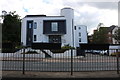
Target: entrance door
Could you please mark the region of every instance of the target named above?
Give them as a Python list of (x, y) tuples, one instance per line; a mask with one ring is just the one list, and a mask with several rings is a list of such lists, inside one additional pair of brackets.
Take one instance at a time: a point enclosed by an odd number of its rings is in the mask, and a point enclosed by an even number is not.
[(27, 38), (26, 42), (27, 46), (31, 46), (31, 44), (33, 41), (33, 21), (27, 21)]
[(50, 35), (49, 38), (49, 43), (61, 43), (61, 36), (59, 35)]

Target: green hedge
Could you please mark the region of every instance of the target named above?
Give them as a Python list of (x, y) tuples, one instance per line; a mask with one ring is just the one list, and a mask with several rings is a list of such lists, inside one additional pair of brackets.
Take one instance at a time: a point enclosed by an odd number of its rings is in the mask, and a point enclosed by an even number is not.
[(51, 52), (56, 53), (63, 53), (68, 50), (71, 49), (75, 49), (75, 48), (68, 45), (61, 47), (61, 49), (59, 50), (51, 50)]
[[(39, 54), (35, 51), (29, 51), (24, 54)], [(22, 52), (21, 54), (23, 54)]]

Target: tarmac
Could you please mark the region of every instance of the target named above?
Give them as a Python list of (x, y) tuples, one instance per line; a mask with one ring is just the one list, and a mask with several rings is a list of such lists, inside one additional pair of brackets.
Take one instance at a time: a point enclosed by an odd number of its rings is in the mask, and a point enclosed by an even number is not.
[(2, 78), (120, 78), (120, 74), (117, 74), (117, 71), (101, 71), (87, 72), (73, 72), (73, 75), (71, 75), (71, 72), (39, 72), (25, 71), (25, 74), (22, 73), (22, 71), (2, 71)]

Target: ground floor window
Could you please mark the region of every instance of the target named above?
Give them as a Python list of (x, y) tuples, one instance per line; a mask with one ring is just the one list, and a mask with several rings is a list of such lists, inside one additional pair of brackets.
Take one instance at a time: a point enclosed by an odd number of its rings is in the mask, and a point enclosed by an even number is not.
[(61, 43), (61, 36), (59, 35), (50, 35), (49, 38), (49, 42), (52, 43)]
[(81, 38), (79, 38), (79, 42), (81, 42)]
[(36, 37), (38, 36), (34, 35), (34, 41), (36, 41)]

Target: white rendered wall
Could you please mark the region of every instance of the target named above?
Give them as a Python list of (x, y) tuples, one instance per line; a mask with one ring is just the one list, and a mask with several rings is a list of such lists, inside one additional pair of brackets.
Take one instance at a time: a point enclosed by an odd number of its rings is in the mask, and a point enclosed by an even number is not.
[[(87, 26), (83, 25), (77, 25), (76, 28), (77, 29), (73, 31), (75, 31), (75, 46), (78, 47), (79, 47), (79, 44), (82, 43), (88, 43), (87, 34)], [(79, 38), (81, 38), (81, 42), (79, 42)], [(81, 34), (81, 36), (79, 36), (79, 31)], [(80, 30), (79, 28), (80, 26)]]
[(43, 20), (65, 20), (65, 18), (63, 17), (41, 17), (43, 18), (40, 17), (39, 19), (35, 19), (33, 20), (37, 22), (37, 29), (34, 29), (33, 34), (33, 35), (37, 35), (37, 40), (35, 41), (32, 42), (49, 42), (48, 36), (50, 35), (47, 35), (43, 34)]
[(43, 18), (44, 20), (43, 16), (42, 19), (40, 16), (39, 18), (35, 18), (34, 21), (35, 22), (37, 23), (37, 28), (35, 30), (33, 27), (33, 36), (36, 35), (37, 36), (36, 41), (32, 41), (35, 42), (48, 42), (47, 37), (47, 36), (43, 34)]
[[(37, 29), (34, 29), (34, 25), (33, 28), (33, 36), (36, 35), (37, 35), (37, 40), (32, 42), (49, 42), (48, 37), (48, 35), (44, 35), (43, 32), (43, 20), (66, 20), (65, 17), (27, 17), (22, 19), (22, 23), (21, 36), (21, 42), (23, 42), (23, 43), (26, 47), (26, 37), (27, 31), (26, 33), (27, 29), (26, 31), (27, 25), (27, 20), (33, 20), (33, 22), (38, 22), (37, 23)], [(65, 37), (62, 37), (63, 40)], [(35, 23), (33, 23), (33, 24), (34, 24)]]
[[(66, 19), (66, 34), (62, 36), (62, 37), (64, 44), (69, 44), (70, 46), (74, 46), (73, 43), (73, 33), (72, 32), (74, 24), (74, 10), (70, 8), (65, 8), (61, 9), (61, 16), (64, 16)], [(72, 25), (72, 21), (73, 19), (73, 23)]]

